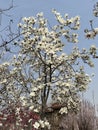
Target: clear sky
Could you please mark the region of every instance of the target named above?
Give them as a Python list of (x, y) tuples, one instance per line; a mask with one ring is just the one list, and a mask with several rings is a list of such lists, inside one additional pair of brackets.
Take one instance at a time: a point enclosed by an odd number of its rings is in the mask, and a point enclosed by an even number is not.
[[(85, 39), (84, 34), (84, 29), (86, 28), (90, 28), (89, 21), (89, 20), (93, 19), (94, 21), (94, 27), (98, 27), (98, 19), (96, 18), (94, 18), (92, 10), (93, 10), (93, 6), (96, 2), (96, 0), (14, 0), (14, 5), (17, 6), (8, 12), (6, 13), (12, 15), (11, 17), (13, 18), (14, 26), (15, 27), (19, 21), (21, 17), (26, 17), (30, 16), (35, 15), (39, 12), (44, 12), (45, 17), (48, 19), (49, 19), (50, 24), (53, 24), (54, 22), (54, 16), (51, 12), (52, 9), (54, 8), (63, 15), (66, 13), (68, 13), (70, 17), (73, 16), (79, 15), (81, 19), (81, 27), (79, 31), (79, 47), (82, 48), (89, 48), (92, 43), (98, 47), (98, 36), (93, 40), (89, 40)], [(90, 86), (85, 95), (85, 97), (91, 101), (93, 101), (92, 94), (93, 93), (94, 93), (95, 103), (98, 104), (98, 59), (94, 60), (95, 66), (92, 70), (88, 65), (86, 68), (87, 73), (92, 74), (93, 72), (95, 73), (95, 77), (93, 77), (92, 82), (90, 85)], [(10, 5), (11, 1), (12, 0), (0, 0), (0, 7), (1, 9), (6, 8)], [(0, 26), (0, 30), (5, 26), (7, 25), (10, 18), (6, 17), (4, 16), (6, 15), (2, 15), (2, 26)]]

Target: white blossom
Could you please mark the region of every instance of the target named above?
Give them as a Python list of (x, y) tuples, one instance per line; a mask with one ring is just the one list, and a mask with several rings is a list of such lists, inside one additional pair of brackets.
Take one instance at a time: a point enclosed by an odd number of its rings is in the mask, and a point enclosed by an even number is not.
[(2, 122), (1, 124), (0, 122), (0, 126), (3, 126)]
[(34, 108), (33, 104), (32, 106), (29, 107), (30, 110), (33, 110)]
[(39, 110), (37, 109), (32, 110), (35, 112), (39, 112)]
[(35, 92), (31, 92), (30, 95), (30, 96), (34, 97), (36, 95)]
[(50, 129), (50, 125), (48, 121), (46, 120), (44, 123), (47, 128)]
[(34, 128), (38, 129), (40, 126), (41, 125), (37, 122), (36, 122), (33, 124)]
[(94, 39), (96, 35), (96, 32), (94, 31), (90, 31), (86, 33), (85, 36), (86, 38), (90, 39)]
[(42, 129), (43, 127), (44, 129), (45, 125), (43, 120), (39, 120), (39, 125), (40, 123)]
[(67, 114), (68, 112), (68, 111), (66, 107), (62, 107), (59, 112), (61, 114)]

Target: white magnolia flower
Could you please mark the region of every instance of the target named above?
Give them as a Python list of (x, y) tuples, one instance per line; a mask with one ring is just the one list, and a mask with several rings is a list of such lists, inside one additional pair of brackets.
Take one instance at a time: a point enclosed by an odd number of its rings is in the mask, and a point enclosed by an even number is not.
[(39, 112), (38, 109), (34, 109), (33, 111), (35, 112)]
[(26, 16), (25, 18), (24, 16), (22, 19), (23, 22), (26, 22), (27, 20)]
[(50, 129), (50, 125), (48, 121), (45, 121), (44, 123), (47, 128)]
[(68, 14), (67, 13), (64, 15), (66, 19), (67, 17), (68, 19)]
[(43, 127), (44, 129), (45, 125), (43, 120), (39, 120), (39, 122), (41, 126), (42, 129)]
[(33, 110), (34, 108), (33, 104), (32, 106), (29, 107), (30, 110)]
[(11, 64), (9, 62), (5, 62), (1, 65), (5, 66), (9, 66)]
[(31, 92), (30, 95), (30, 96), (34, 97), (35, 96), (35, 92)]
[(25, 98), (25, 96), (21, 96), (20, 99), (20, 100), (24, 100)]
[(67, 114), (68, 112), (67, 108), (66, 107), (62, 107), (64, 108), (61, 108), (59, 112), (61, 114), (65, 114), (63, 113)]
[(94, 28), (94, 30), (96, 33), (97, 35), (98, 33), (98, 28)]
[(40, 126), (41, 125), (37, 122), (36, 122), (33, 124), (34, 128), (38, 129)]
[(19, 114), (20, 110), (20, 108), (16, 108), (16, 114)]
[(43, 16), (43, 12), (41, 12), (37, 14), (37, 17), (42, 17)]
[(30, 123), (32, 120), (33, 119), (29, 119), (28, 122)]
[(26, 100), (22, 100), (22, 106), (26, 106), (27, 105), (27, 101)]
[(91, 66), (89, 67), (94, 67), (94, 63), (91, 61), (90, 61), (87, 63)]
[(45, 86), (41, 84), (41, 85), (38, 86), (39, 89), (41, 89)]
[(85, 34), (86, 38), (91, 39), (93, 39), (96, 35), (95, 31), (92, 31), (88, 32)]
[[(61, 102), (62, 100), (62, 98), (61, 97), (57, 97), (57, 100)], [(63, 90), (63, 92), (64, 92), (64, 91)]]
[(70, 82), (66, 82), (65, 85), (66, 87), (70, 87), (71, 85), (71, 83)]
[(37, 91), (38, 89), (39, 88), (36, 87), (32, 88), (32, 91)]
[(0, 122), (0, 126), (3, 126), (2, 122), (1, 124)]
[(75, 20), (80, 20), (80, 16), (75, 16)]
[(0, 83), (2, 84), (7, 82), (7, 79), (5, 79), (1, 82)]

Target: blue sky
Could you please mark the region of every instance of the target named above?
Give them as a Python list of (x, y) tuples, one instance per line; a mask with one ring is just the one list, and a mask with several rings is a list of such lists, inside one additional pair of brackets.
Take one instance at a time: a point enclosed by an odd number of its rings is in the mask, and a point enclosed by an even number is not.
[[(78, 30), (79, 36), (79, 47), (82, 48), (89, 48), (92, 43), (98, 47), (98, 36), (93, 40), (89, 40), (85, 39), (84, 34), (84, 29), (86, 28), (90, 28), (89, 21), (89, 20), (93, 19), (94, 21), (94, 27), (98, 27), (98, 20), (96, 17), (95, 19), (92, 13), (93, 7), (93, 6), (96, 2), (96, 0), (60, 0), (14, 0), (14, 4), (16, 7), (9, 11), (7, 14), (11, 14), (11, 16), (14, 22), (14, 27), (16, 27), (18, 22), (22, 16), (23, 17), (26, 16), (26, 17), (30, 16), (35, 15), (39, 12), (44, 12), (45, 17), (48, 19), (49, 19), (50, 24), (53, 24), (55, 20), (54, 21), (54, 16), (51, 12), (52, 9), (54, 8), (63, 15), (66, 13), (68, 13), (70, 17), (73, 16), (79, 15), (81, 19), (81, 27), (79, 31)], [(90, 99), (88, 100), (93, 101), (92, 97), (92, 93), (94, 93), (95, 101), (96, 104), (98, 104), (98, 79), (97, 81), (98, 74), (97, 69), (98, 71), (98, 59), (94, 60), (95, 66), (92, 70), (89, 66), (86, 67), (86, 71), (90, 74), (95, 73), (95, 77), (93, 77), (92, 82), (89, 87), (85, 95), (85, 98)], [(0, 8), (6, 8), (10, 5), (11, 1), (12, 0), (5, 1), (7, 0), (0, 0)], [(2, 26), (0, 26), (0, 30), (5, 26), (7, 25), (10, 18), (9, 18), (4, 15), (2, 15)]]

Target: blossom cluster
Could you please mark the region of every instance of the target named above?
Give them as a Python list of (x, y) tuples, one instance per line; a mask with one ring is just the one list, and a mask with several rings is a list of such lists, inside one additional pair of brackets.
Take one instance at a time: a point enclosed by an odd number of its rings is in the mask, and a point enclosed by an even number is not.
[[(65, 19), (62, 17), (60, 13), (58, 13), (54, 8), (52, 11), (55, 15), (57, 20), (60, 24), (65, 26), (69, 26), (72, 28), (70, 29), (75, 29), (76, 30), (80, 28), (80, 23), (79, 20), (80, 22), (80, 17), (78, 16), (74, 16), (76, 17), (69, 18), (68, 14), (65, 14)], [(73, 27), (72, 27), (69, 25), (73, 24)]]
[(9, 107), (2, 110), (0, 114), (0, 129), (11, 130), (19, 130), (19, 129), (23, 130), (27, 130), (31, 128), (33, 130), (35, 130), (34, 126), (33, 126), (35, 122), (39, 120), (40, 119), (39, 115), (33, 112), (28, 110), (28, 109), (23, 108), (20, 106), (16, 106), (16, 107), (11, 105), (10, 107), (9, 105)]
[(95, 35), (98, 35), (98, 28), (93, 28), (95, 29), (88, 31), (90, 30), (86, 30), (85, 37), (89, 39), (93, 39), (97, 36)]
[(36, 121), (33, 126), (35, 126), (33, 127), (37, 129), (42, 128), (46, 128), (50, 129), (50, 125), (48, 121), (47, 120), (43, 121), (45, 120), (38, 120), (40, 121)]

